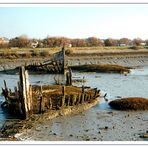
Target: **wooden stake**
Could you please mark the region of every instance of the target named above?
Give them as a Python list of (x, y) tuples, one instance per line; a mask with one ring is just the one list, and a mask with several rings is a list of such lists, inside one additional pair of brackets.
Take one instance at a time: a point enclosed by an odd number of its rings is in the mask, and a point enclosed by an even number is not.
[(27, 103), (26, 94), (25, 79), (25, 70), (23, 66), (20, 68), (20, 92), (21, 106), (23, 114), (22, 115), (23, 120), (24, 119), (28, 118), (28, 112)]
[(41, 113), (45, 111), (45, 103), (42, 91), (42, 87), (41, 85), (41, 89), (40, 92), (41, 90), (40, 95), (40, 104), (39, 113)]
[(65, 86), (62, 86), (62, 95), (63, 93), (61, 106), (62, 107), (66, 106), (65, 105)]
[(76, 102), (77, 96), (75, 95), (73, 95), (72, 104), (72, 106), (74, 106)]
[(49, 98), (49, 102), (50, 106), (49, 104), (49, 109), (52, 109), (52, 100), (53, 99)]
[(70, 106), (70, 102), (71, 98), (69, 94), (68, 99), (67, 107), (68, 106)]
[(85, 102), (84, 101), (84, 96), (85, 94), (84, 89), (84, 85), (82, 85), (82, 90), (81, 99), (81, 103)]

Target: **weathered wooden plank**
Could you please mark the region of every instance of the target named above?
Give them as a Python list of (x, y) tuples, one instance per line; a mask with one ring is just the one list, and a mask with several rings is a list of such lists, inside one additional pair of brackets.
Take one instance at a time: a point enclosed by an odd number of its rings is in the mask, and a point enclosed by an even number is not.
[(53, 99), (49, 98), (49, 109), (52, 109), (52, 100)]
[(32, 96), (30, 90), (29, 78), (28, 73), (25, 69), (23, 65), (20, 69), (20, 84), (19, 86), (20, 98), (22, 113), (22, 118), (24, 119), (28, 118), (31, 114), (32, 110)]
[(62, 93), (63, 97), (62, 95), (62, 100), (61, 107), (64, 107), (65, 105), (65, 86), (62, 86)]
[(42, 86), (41, 84), (40, 97), (40, 104), (39, 113), (43, 113), (45, 110), (45, 103), (43, 95)]
[(25, 69), (22, 65), (22, 67), (20, 67), (20, 90), (19, 88), (20, 94), (20, 98), (22, 111), (23, 115), (22, 113), (22, 118), (24, 119), (28, 118), (28, 110), (27, 103), (26, 94), (25, 79)]

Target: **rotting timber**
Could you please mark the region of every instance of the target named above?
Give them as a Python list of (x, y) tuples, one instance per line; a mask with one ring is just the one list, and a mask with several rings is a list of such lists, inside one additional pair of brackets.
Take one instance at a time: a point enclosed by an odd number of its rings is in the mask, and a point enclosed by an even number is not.
[[(30, 117), (33, 114), (39, 114), (52, 110), (61, 110), (65, 108), (70, 107), (76, 106), (80, 104), (87, 103), (92, 103), (92, 102), (97, 100), (100, 95), (100, 91), (95, 88), (85, 87), (84, 86), (80, 87), (71, 86), (71, 81), (67, 75), (67, 81), (66, 79), (67, 85), (50, 85), (44, 86), (30, 85), (29, 80), (29, 76), (27, 70), (22, 66), (20, 69), (19, 76), (20, 74), (20, 79), (18, 83), (18, 86), (13, 89), (16, 91), (12, 92), (8, 87), (6, 83), (6, 81), (4, 81), (4, 88), (2, 88), (2, 93), (5, 98), (5, 102), (1, 106), (5, 108), (11, 113), (19, 115), (22, 119), (26, 119)], [(69, 71), (66, 74), (70, 76)]]
[(42, 63), (34, 63), (29, 65), (25, 65), (25, 69), (30, 71), (33, 72), (45, 73), (49, 73), (60, 74), (58, 73), (64, 74), (66, 68), (65, 61), (65, 47), (63, 47), (61, 51), (54, 54), (53, 57), (49, 60), (45, 61)]

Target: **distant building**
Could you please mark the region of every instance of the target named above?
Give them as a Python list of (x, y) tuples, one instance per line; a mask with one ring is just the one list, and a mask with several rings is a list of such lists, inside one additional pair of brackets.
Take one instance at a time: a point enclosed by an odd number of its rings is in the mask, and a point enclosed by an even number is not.
[(68, 47), (71, 48), (72, 46), (72, 44), (69, 44)]
[(6, 37), (1, 37), (0, 40), (0, 44), (4, 44), (9, 43), (9, 39), (5, 38)]
[(123, 47), (127, 46), (127, 44), (119, 44), (119, 46)]
[(32, 48), (36, 48), (38, 45), (38, 40), (37, 42), (36, 40), (32, 42), (31, 45)]
[(140, 43), (141, 46), (145, 46), (147, 44), (145, 43)]

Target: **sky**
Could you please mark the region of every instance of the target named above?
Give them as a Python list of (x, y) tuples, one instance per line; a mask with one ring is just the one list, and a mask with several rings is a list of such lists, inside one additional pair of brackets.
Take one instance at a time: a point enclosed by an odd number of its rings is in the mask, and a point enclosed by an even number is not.
[(30, 38), (34, 38), (41, 39), (45, 38), (48, 36), (62, 36), (72, 38), (85, 38), (94, 36), (95, 37), (103, 39), (109, 38), (113, 38), (117, 39), (121, 38), (126, 37), (131, 39), (136, 38), (148, 39), (148, 5), (143, 5), (137, 4), (139, 5), (99, 5), (95, 6), (89, 5), (85, 6), (79, 5), (81, 6), (72, 6), (68, 7), (63, 5), (59, 7), (55, 5), (51, 7), (52, 6), (44, 7), (40, 6), (30, 7), (0, 7), (0, 37), (14, 38), (14, 37), (22, 35), (26, 35)]

